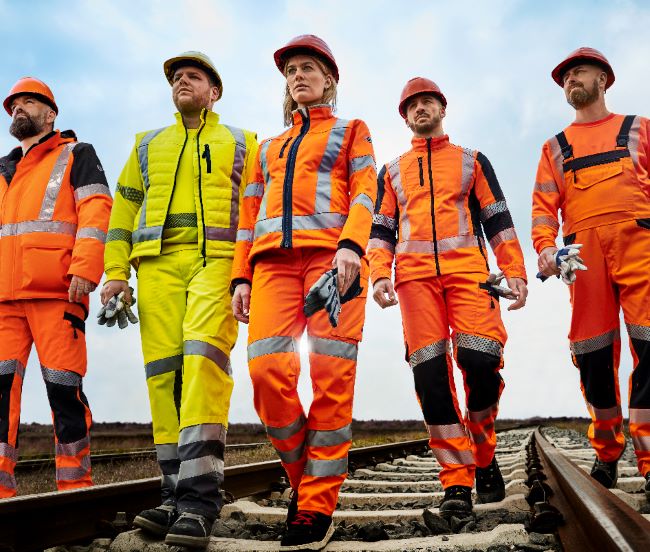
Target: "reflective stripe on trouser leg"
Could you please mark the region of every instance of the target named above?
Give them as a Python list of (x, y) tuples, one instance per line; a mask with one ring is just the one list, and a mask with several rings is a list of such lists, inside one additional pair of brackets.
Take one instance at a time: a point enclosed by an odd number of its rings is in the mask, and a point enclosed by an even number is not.
[(16, 483), (14, 472), (17, 459), (17, 451), (16, 447), (20, 412), (20, 401), (25, 369), (24, 365), (16, 359), (0, 361), (0, 420), (7, 420), (0, 435), (0, 498), (14, 497), (16, 493)]
[(283, 426), (266, 426), (267, 435), (275, 449), (288, 476), (291, 487), (297, 489), (303, 476), (306, 459), (305, 443), (306, 427), (306, 418), (302, 412), (295, 420)]
[(467, 407), (467, 413), (465, 422), (472, 444), (476, 466), (486, 467), (492, 460), (496, 446), (496, 434), (494, 425), (498, 411), (498, 402), (504, 387), (504, 383), (499, 371), (503, 365), (502, 346), (498, 341), (477, 335), (458, 332), (454, 332), (453, 336), (454, 354), (458, 365), (463, 373)]
[(635, 325), (627, 323), (627, 329), (630, 337), (634, 368), (630, 378), (630, 401), (629, 428), (633, 443), (640, 473), (645, 476), (650, 470), (650, 325)]
[(176, 489), (180, 464), (178, 452), (178, 443), (171, 443), (167, 444), (155, 444), (157, 460), (162, 473), (161, 492), (162, 504), (171, 505), (176, 505)]

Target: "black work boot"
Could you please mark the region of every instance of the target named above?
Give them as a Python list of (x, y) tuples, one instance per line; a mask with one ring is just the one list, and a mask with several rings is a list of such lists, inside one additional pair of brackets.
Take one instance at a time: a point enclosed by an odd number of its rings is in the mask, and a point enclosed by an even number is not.
[(475, 477), (477, 497), (477, 503), (486, 503), (499, 502), (505, 498), (505, 484), (495, 456), (494, 456), (490, 464), (484, 468), (476, 467)]
[(596, 458), (590, 473), (591, 477), (597, 481), (606, 488), (610, 489), (615, 487), (617, 482), (618, 474), (617, 468), (618, 460), (611, 462), (604, 462), (597, 458)]
[(165, 544), (170, 545), (183, 546), (191, 548), (205, 548), (209, 543), (214, 520), (202, 515), (188, 512), (183, 512), (169, 530), (165, 539)]
[(288, 530), (291, 523), (294, 519), (297, 513), (298, 507), (298, 491), (292, 488), (291, 492), (291, 496), (290, 501), (288, 505), (287, 511), (287, 515), (285, 523), (285, 530)]
[(454, 516), (460, 518), (466, 517), (472, 514), (471, 487), (455, 485), (446, 488), (444, 497), (439, 507), (439, 514), (443, 517), (450, 517)]
[(162, 505), (155, 508), (141, 511), (133, 520), (133, 526), (137, 528), (141, 529), (147, 533), (155, 536), (164, 537), (170, 528), (176, 520), (178, 516), (175, 505)]
[(280, 551), (318, 551), (325, 547), (331, 538), (334, 532), (334, 526), (332, 521), (332, 517), (319, 512), (309, 511), (298, 511), (281, 541)]

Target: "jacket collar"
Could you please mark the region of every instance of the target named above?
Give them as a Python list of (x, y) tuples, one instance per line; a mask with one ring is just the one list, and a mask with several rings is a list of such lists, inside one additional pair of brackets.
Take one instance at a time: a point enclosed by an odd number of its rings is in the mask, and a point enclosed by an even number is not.
[[(213, 127), (219, 124), (219, 115), (212, 111), (204, 108), (201, 113), (200, 120), (201, 118), (201, 123), (199, 127), (200, 129), (204, 126)], [(184, 130), (184, 126), (182, 116), (178, 111), (174, 115), (176, 119), (176, 124), (178, 128)]]
[(298, 125), (302, 124), (305, 118), (312, 120), (310, 121), (324, 120), (333, 117), (333, 107), (329, 104), (319, 104), (297, 109), (292, 112), (294, 125)]
[(434, 150), (442, 149), (449, 144), (449, 137), (445, 133), (445, 135), (428, 139), (426, 138), (413, 137), (411, 141), (413, 151), (427, 151), (427, 140), (431, 140), (431, 149)]

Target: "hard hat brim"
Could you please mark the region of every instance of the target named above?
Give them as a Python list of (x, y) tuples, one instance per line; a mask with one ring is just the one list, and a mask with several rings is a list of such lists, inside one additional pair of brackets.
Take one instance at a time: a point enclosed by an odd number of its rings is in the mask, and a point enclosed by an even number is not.
[(586, 64), (598, 66), (607, 74), (607, 81), (605, 87), (606, 90), (614, 83), (615, 77), (612, 68), (601, 60), (593, 56), (583, 55), (564, 60), (554, 68), (551, 74), (552, 78), (560, 87), (564, 87), (563, 77), (565, 72), (574, 67), (581, 64)]

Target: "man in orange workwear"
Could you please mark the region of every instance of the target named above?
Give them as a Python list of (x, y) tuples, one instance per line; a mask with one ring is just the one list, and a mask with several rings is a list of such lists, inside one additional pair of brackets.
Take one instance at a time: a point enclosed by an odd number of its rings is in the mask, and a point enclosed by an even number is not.
[(581, 386), (592, 420), (587, 434), (597, 455), (591, 476), (608, 488), (614, 487), (617, 479), (617, 463), (625, 447), (618, 377), (620, 346), (619, 311), (622, 306), (635, 367), (630, 379), (630, 431), (638, 461), (638, 469), (646, 478), (646, 496), (650, 498), (650, 282), (648, 275), (650, 264), (650, 120), (637, 116), (612, 114), (606, 107), (604, 95), (615, 79), (612, 68), (605, 56), (595, 49), (582, 47), (573, 52), (552, 71), (553, 80), (563, 88), (567, 101), (576, 111), (576, 119), (571, 125), (544, 144), (533, 194), (532, 239), (539, 256), (539, 270), (545, 276), (558, 274), (555, 242), (559, 228), (558, 209), (562, 210), (564, 244), (582, 244), (580, 254), (588, 270), (579, 272), (570, 288), (573, 309), (569, 337), (573, 361), (580, 372)]
[(2, 104), (12, 119), (10, 133), (21, 143), (0, 161), (0, 498), (16, 495), (15, 469), (23, 378), (32, 343), (36, 345), (54, 421), (57, 487), (61, 490), (91, 486), (89, 433), (91, 414), (82, 387), (82, 379), (86, 372), (85, 318), (88, 314), (88, 296), (95, 288), (103, 272), (103, 252), (112, 201), (103, 169), (92, 145), (78, 142), (74, 132), (53, 130), (58, 109), (50, 88), (38, 79), (25, 77), (15, 84)]
[[(471, 491), (475, 478), (479, 502), (495, 502), (505, 498), (505, 486), (495, 457), (496, 437), (494, 426), (499, 400), (504, 384), (499, 372), (503, 365), (502, 353), (507, 336), (502, 322), (493, 277), (488, 281), (489, 271), (483, 229), (516, 300), (508, 310), (521, 308), (525, 304), (527, 292), (523, 257), (506, 202), (490, 162), (482, 153), (451, 144), (442, 127), (447, 101), (437, 85), (428, 79), (418, 77), (408, 81), (402, 92), (398, 111), (414, 134), (411, 150), (383, 167), (379, 174), (378, 196), (368, 250), (375, 301), (383, 308), (397, 304), (391, 278), (391, 267), (395, 259), (395, 287), (399, 295), (408, 360), (413, 370), (416, 391), (430, 435), (430, 446), (441, 467), (440, 478), (445, 494), (439, 510), (444, 515), (463, 515), (472, 512)], [(463, 374), (468, 410), (464, 419), (460, 411), (453, 382), (449, 327), (456, 361)]]

